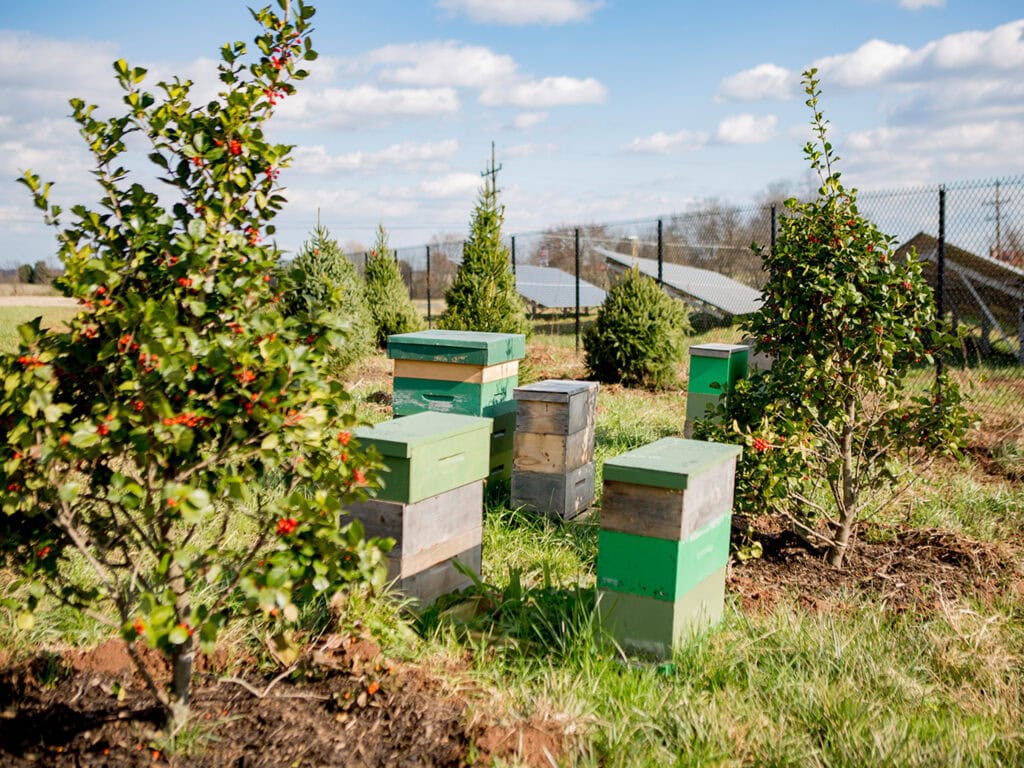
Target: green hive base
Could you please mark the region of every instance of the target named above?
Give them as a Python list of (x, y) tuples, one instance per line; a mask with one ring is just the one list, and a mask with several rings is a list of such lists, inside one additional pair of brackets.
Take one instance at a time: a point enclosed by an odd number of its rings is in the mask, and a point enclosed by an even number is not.
[(718, 623), (723, 615), (726, 568), (721, 567), (676, 601), (665, 601), (650, 597), (602, 589), (598, 590), (598, 611), (603, 628), (619, 646), (625, 650), (653, 655), (662, 658), (669, 658), (675, 649), (683, 645), (696, 634)]
[(427, 379), (395, 378), (392, 410), (396, 417), (429, 411), (477, 416), (492, 417), (515, 412), (517, 403), (511, 397), (519, 379), (517, 375), (490, 382), (479, 384)]

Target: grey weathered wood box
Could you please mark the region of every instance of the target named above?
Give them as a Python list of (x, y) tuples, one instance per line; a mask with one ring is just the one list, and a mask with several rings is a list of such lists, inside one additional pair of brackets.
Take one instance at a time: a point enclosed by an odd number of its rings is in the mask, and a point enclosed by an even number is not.
[(451, 561), (456, 558), (479, 574), (481, 564), (483, 481), (475, 481), (413, 503), (371, 499), (351, 505), (348, 512), (363, 524), (367, 537), (391, 537), (396, 543), (389, 555), (388, 578), (395, 582), (395, 590), (426, 604), (445, 594), (470, 585), (471, 580), (456, 570)]
[(594, 500), (594, 443), (598, 384), (594, 382), (563, 380), (547, 380), (514, 389), (513, 395), (516, 401), (515, 457), (513, 462), (512, 503), (566, 519), (574, 518)]

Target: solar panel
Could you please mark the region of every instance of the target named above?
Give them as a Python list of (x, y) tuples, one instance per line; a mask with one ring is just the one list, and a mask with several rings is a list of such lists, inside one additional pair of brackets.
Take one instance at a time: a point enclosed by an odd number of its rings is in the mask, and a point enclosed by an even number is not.
[[(575, 276), (555, 268), (526, 265), (516, 265), (516, 285), (518, 293), (526, 299), (546, 308), (568, 308), (576, 306)], [(603, 303), (606, 295), (605, 291), (590, 283), (580, 279), (580, 307), (598, 306)]]
[[(730, 315), (743, 315), (758, 311), (761, 303), (761, 292), (717, 272), (704, 269), (665, 262), (662, 266), (662, 277), (663, 285), (683, 297), (701, 302)], [(596, 246), (592, 249), (602, 255), (611, 266), (626, 269), (636, 265), (642, 273), (657, 279), (658, 263), (655, 259), (637, 258)]]

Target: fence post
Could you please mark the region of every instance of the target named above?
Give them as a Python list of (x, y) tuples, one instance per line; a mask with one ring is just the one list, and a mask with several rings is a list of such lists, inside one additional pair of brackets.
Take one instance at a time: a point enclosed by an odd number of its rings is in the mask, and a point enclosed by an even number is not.
[[(939, 185), (939, 216), (938, 229), (936, 277), (937, 289), (937, 312), (940, 319), (945, 319), (945, 236), (946, 214), (946, 192), (945, 185)], [(942, 375), (943, 369), (943, 360), (940, 353), (936, 359), (936, 365), (937, 377)]]
[(512, 273), (514, 277), (516, 273), (516, 236), (512, 234), (511, 239), (511, 263)]
[(581, 336), (580, 325), (580, 249), (579, 228), (575, 228), (574, 233), (575, 271), (575, 346), (577, 357), (580, 350), (580, 340)]
[(663, 221), (659, 218), (657, 221), (657, 281), (659, 286), (663, 285)]
[(426, 245), (426, 289), (427, 311), (427, 316), (428, 328), (432, 328), (431, 297), (431, 261), (430, 246)]
[(773, 256), (776, 248), (777, 226), (777, 213), (776, 204), (772, 203), (770, 206), (770, 252)]

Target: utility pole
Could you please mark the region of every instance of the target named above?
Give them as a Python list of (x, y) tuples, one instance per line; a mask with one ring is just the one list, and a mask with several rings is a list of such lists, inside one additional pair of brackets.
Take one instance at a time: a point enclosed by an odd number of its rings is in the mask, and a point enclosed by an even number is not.
[(1000, 259), (1002, 254), (1001, 239), (1001, 210), (1000, 187), (1000, 180), (995, 180), (995, 197), (994, 201), (989, 201), (985, 203), (986, 206), (990, 205), (994, 206), (995, 216), (994, 214), (995, 228), (995, 247), (994, 258)]
[(490, 187), (492, 194), (496, 197), (498, 190), (496, 183), (496, 179), (497, 173), (504, 167), (500, 165), (496, 165), (495, 150), (495, 144), (493, 140), (491, 143), (491, 162), (489, 168), (480, 174), (483, 178), (490, 177)]

